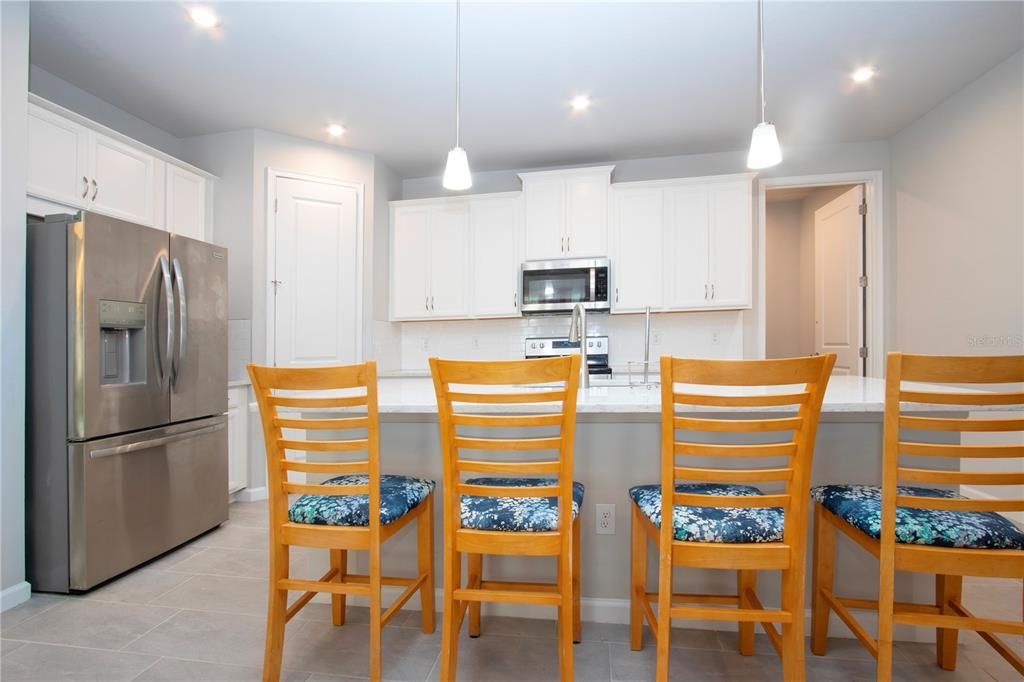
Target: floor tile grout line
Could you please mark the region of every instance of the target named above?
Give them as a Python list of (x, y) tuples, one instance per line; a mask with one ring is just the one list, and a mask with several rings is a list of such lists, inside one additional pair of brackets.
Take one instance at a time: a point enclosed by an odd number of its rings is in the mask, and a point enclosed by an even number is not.
[(132, 682), (138, 679), (143, 675), (154, 667), (162, 661), (164, 657), (162, 656), (157, 656), (155, 660), (148, 666), (132, 678)]
[[(181, 609), (173, 609), (173, 612), (161, 621), (133, 639), (119, 649), (121, 651), (125, 651), (130, 646), (158, 628), (160, 626), (167, 622), (181, 612)], [(174, 608), (172, 607), (154, 607), (157, 608)]]
[(46, 596), (55, 600), (54, 603), (44, 608), (40, 611), (8, 627), (8, 629), (17, 628), (47, 612), (71, 598), (70, 596), (62, 595), (47, 595)]
[(145, 604), (155, 606), (162, 606), (152, 603), (161, 598), (192, 581), (197, 576), (193, 575), (188, 575), (188, 577), (183, 581), (148, 600)]

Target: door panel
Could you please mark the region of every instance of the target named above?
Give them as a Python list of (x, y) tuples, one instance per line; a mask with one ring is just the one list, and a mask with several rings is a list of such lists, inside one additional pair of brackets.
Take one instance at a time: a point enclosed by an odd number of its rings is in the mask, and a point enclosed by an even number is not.
[(566, 246), (567, 255), (574, 257), (602, 257), (607, 255), (607, 195), (609, 180), (607, 175), (596, 176), (572, 177), (566, 178), (566, 233), (568, 238)]
[(524, 183), (523, 197), (525, 214), (525, 260), (539, 260), (566, 257), (565, 246), (565, 179), (560, 177), (551, 178), (532, 178)]
[(145, 225), (155, 225), (155, 195), (157, 159), (140, 150), (99, 134), (93, 134), (92, 152), (95, 183), (90, 190), (89, 198), (92, 208), (103, 213)]
[(170, 410), (171, 422), (224, 413), (227, 407), (225, 388), (227, 384), (227, 324), (228, 310), (227, 249), (173, 234), (170, 238), (170, 254), (175, 295), (177, 332), (175, 341)]
[(276, 279), (281, 283), (277, 286), (275, 324), (275, 364), (279, 366), (302, 365), (351, 364), (359, 361), (361, 265), (359, 211), (360, 192), (352, 188), (325, 183), (287, 178), (277, 178), (278, 210), (276, 228)]
[(712, 307), (741, 307), (750, 305), (751, 256), (750, 251), (752, 222), (750, 184), (744, 182), (733, 185), (709, 188), (710, 283), (714, 286), (709, 295)]
[(663, 274), (664, 193), (660, 188), (615, 190), (615, 250), (613, 256), (613, 275), (612, 312), (642, 311), (648, 305), (655, 309), (660, 308), (663, 302)]
[(206, 240), (206, 181), (203, 177), (172, 164), (168, 164), (166, 170), (166, 218), (165, 229), (169, 232), (200, 240)]
[(470, 208), (470, 226), (473, 243), (471, 265), (473, 270), (471, 291), (472, 303), (472, 314), (476, 316), (519, 316), (518, 283), (520, 265), (519, 246), (522, 225), (519, 199), (471, 199)]
[(82, 126), (33, 105), (28, 106), (28, 148), (27, 193), (74, 207), (86, 207), (91, 188), (87, 177), (90, 173), (88, 161), (89, 131)]
[(74, 591), (87, 589), (179, 545), (227, 520), (227, 433), (224, 416), (171, 426), (129, 435), (71, 445), (69, 449), (70, 586)]
[[(168, 344), (169, 318), (175, 317), (173, 311), (167, 233), (92, 213), (84, 213), (81, 221), (73, 224), (69, 240), (71, 276), (69, 287), (72, 332), (70, 336), (73, 390), (69, 429), (72, 439), (84, 439), (165, 424), (169, 414), (168, 386), (170, 375)], [(116, 322), (119, 310), (127, 306), (136, 311), (138, 303), (146, 307), (141, 313), (145, 321), (140, 329)]]
[(858, 210), (863, 200), (863, 187), (857, 186), (815, 211), (814, 235), (815, 251), (815, 348), (818, 353), (834, 352), (838, 355), (832, 374), (847, 375), (863, 375), (863, 367), (859, 352), (862, 340), (862, 304), (859, 278), (863, 270), (862, 233), (863, 219)]
[(421, 319), (430, 316), (429, 307), (428, 257), (429, 241), (429, 210), (426, 206), (407, 207), (398, 207), (393, 210), (391, 237), (391, 319)]
[(709, 306), (708, 247), (708, 201), (706, 188), (671, 188), (666, 190), (666, 244), (671, 245), (666, 251), (669, 255), (665, 267), (670, 276), (670, 285), (668, 306), (672, 308), (700, 308)]
[(437, 317), (456, 317), (468, 315), (469, 306), (468, 282), (469, 266), (469, 210), (467, 205), (432, 207), (430, 221), (430, 277), (431, 315)]

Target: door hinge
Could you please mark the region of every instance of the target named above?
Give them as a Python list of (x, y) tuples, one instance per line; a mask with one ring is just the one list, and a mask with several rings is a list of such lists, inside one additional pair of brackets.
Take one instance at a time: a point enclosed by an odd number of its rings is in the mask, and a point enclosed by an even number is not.
[(865, 275), (863, 275), (858, 278), (858, 285), (863, 288), (866, 288), (868, 285), (868, 277)]
[(868, 348), (863, 346), (859, 348), (859, 357), (865, 360), (868, 356)]
[(863, 201), (859, 206), (858, 211), (860, 216), (866, 216), (867, 214), (867, 205), (866, 201)]

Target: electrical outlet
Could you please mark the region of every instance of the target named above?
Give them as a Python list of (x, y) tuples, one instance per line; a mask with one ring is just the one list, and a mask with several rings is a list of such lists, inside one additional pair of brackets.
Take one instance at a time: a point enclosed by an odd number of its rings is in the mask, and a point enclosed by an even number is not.
[(662, 343), (662, 333), (659, 331), (655, 331), (652, 333), (653, 341), (653, 345), (660, 346)]
[(712, 331), (711, 340), (712, 345), (720, 345), (720, 331), (716, 329)]
[(475, 350), (479, 350), (480, 346), (479, 337), (477, 336), (473, 336), (472, 339), (472, 348)]
[(597, 534), (602, 534), (615, 535), (615, 504), (596, 504)]
[(422, 349), (426, 352), (430, 350), (429, 345), (429, 339), (425, 337), (422, 340)]

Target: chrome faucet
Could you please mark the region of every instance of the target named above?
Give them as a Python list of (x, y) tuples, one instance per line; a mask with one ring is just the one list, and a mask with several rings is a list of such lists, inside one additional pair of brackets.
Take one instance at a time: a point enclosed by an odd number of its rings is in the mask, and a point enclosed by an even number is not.
[(590, 378), (588, 362), (587, 343), (587, 332), (586, 311), (583, 303), (577, 303), (573, 308), (568, 336), (568, 341), (571, 343), (579, 342), (580, 346), (581, 364), (581, 384), (583, 388), (590, 388)]

